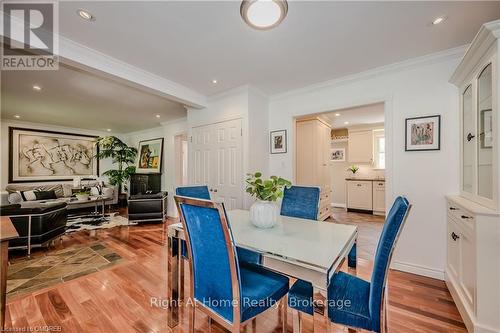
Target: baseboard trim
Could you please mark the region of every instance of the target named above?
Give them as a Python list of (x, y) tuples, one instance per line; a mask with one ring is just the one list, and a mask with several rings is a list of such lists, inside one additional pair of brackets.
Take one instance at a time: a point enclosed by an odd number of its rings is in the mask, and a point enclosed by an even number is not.
[(397, 261), (393, 261), (390, 268), (397, 270), (414, 274), (424, 276), (441, 280), (445, 280), (444, 270), (440, 270), (419, 265), (403, 262)]
[(331, 203), (331, 206), (334, 207), (342, 208), (346, 208), (346, 204), (344, 203), (345, 204), (341, 203)]

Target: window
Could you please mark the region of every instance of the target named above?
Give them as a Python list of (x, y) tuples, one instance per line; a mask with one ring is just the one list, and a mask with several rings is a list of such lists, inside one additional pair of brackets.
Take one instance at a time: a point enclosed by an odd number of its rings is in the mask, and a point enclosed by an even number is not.
[(374, 146), (375, 168), (378, 169), (385, 169), (385, 134), (383, 130), (378, 130), (374, 131), (374, 140), (375, 148)]

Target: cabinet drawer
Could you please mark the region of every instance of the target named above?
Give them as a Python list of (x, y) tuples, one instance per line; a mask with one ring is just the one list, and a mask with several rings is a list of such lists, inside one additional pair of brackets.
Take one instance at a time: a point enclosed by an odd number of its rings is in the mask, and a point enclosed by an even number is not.
[(332, 210), (330, 205), (328, 205), (321, 208), (320, 209), (318, 213), (318, 220), (321, 221), (322, 221), (328, 218), (332, 215)]
[(347, 181), (347, 207), (353, 209), (372, 210), (373, 208), (372, 195), (372, 181)]
[(455, 204), (452, 202), (448, 201), (447, 207), (448, 215), (454, 219), (460, 226), (468, 230), (469, 231), (473, 231), (474, 229), (475, 219), (474, 215), (469, 212), (460, 206)]
[(383, 189), (381, 190), (385, 189), (385, 181), (373, 181), (373, 185), (374, 189)]

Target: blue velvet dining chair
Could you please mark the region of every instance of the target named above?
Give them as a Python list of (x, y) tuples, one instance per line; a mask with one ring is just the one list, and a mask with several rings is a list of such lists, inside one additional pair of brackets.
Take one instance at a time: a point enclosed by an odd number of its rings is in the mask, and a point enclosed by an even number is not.
[(175, 196), (175, 200), (185, 232), (191, 268), (191, 284), (190, 293), (195, 306), (192, 310), (189, 319), (189, 332), (194, 332), (195, 314), (197, 305), (209, 318), (209, 323), (214, 320), (231, 332), (240, 332), (240, 328), (279, 301), (282, 309), (283, 333), (287, 331), (286, 318), (288, 285), (289, 279), (282, 275), (266, 269), (261, 266), (241, 263), (237, 259), (237, 254), (230, 228), (223, 204), (215, 202), (185, 197)]
[[(194, 198), (200, 199), (211, 200), (209, 191), (208, 186), (204, 185), (199, 185), (195, 186), (185, 186), (176, 188), (176, 195)], [(262, 259), (261, 255), (253, 251), (237, 247), (238, 257), (239, 261), (242, 262), (257, 264), (261, 264)], [(188, 255), (184, 252), (185, 244), (182, 244), (183, 256)]]
[[(387, 326), (382, 324), (382, 319), (387, 319), (384, 293), (388, 270), (395, 245), (411, 207), (407, 199), (399, 196), (395, 201), (387, 216), (385, 224), (379, 240), (374, 262), (371, 283), (355, 276), (341, 272), (336, 272), (330, 282), (327, 293), (328, 316), (332, 322), (355, 328), (360, 328), (370, 331), (379, 332)], [(312, 293), (313, 289), (311, 285), (299, 280), (294, 285), (290, 290), (289, 299), (296, 297), (300, 300), (301, 308), (297, 310), (313, 315)]]

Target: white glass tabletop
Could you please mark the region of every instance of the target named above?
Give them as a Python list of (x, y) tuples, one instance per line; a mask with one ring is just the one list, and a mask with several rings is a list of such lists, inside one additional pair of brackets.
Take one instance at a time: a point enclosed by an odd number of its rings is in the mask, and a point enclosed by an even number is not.
[(283, 216), (279, 216), (277, 225), (269, 229), (259, 229), (250, 222), (249, 211), (243, 210), (233, 210), (227, 212), (235, 243), (241, 247), (256, 250), (263, 253), (267, 253), (315, 266), (322, 270), (328, 271), (342, 253), (344, 253), (356, 238), (357, 226), (333, 223), (321, 222)]

